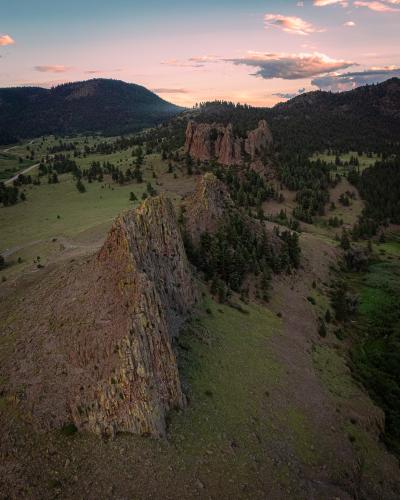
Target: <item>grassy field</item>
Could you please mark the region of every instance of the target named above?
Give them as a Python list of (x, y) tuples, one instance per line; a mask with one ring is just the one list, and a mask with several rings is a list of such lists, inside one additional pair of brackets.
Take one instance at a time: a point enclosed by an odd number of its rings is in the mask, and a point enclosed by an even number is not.
[(28, 201), (0, 209), (0, 223), (2, 227), (1, 244), (2, 250), (17, 245), (22, 245), (34, 240), (51, 238), (58, 235), (73, 236), (93, 226), (113, 218), (122, 210), (133, 205), (129, 201), (129, 194), (132, 190), (140, 198), (146, 184), (119, 186), (113, 185), (110, 189), (108, 184), (95, 182), (86, 185), (86, 193), (79, 193), (71, 176), (67, 174), (59, 177), (60, 182), (56, 184), (50, 184), (44, 183), (40, 186), (28, 186), (25, 190)]
[[(352, 156), (358, 158), (360, 171), (361, 171), (370, 166), (373, 165), (378, 158), (376, 154), (369, 156), (365, 154), (360, 155), (355, 151), (340, 155), (339, 158), (344, 162), (349, 162)], [(336, 156), (331, 154), (325, 153), (320, 153), (314, 155), (312, 159), (317, 160), (315, 159), (320, 159), (326, 161), (327, 163), (331, 163), (335, 164)], [(346, 173), (348, 167), (342, 167), (338, 166), (338, 172), (342, 174), (342, 175)]]
[[(348, 276), (352, 291), (358, 294), (359, 300), (357, 314), (353, 320), (349, 332), (353, 340), (352, 357), (352, 365), (355, 376), (365, 385), (373, 400), (385, 411), (385, 440), (396, 453), (400, 455), (400, 380), (398, 368), (400, 360), (399, 339), (400, 309), (400, 264), (398, 259), (389, 259), (386, 254), (383, 259), (370, 265), (367, 272)], [(391, 246), (391, 242), (384, 244)]]
[[(6, 255), (6, 261), (12, 264), (1, 271), (1, 275), (7, 277), (14, 275), (32, 265), (33, 259), (40, 255), (42, 264), (46, 264), (47, 258), (59, 250), (59, 246), (51, 242), (61, 237), (72, 240), (91, 229), (98, 227), (101, 234), (105, 235), (115, 217), (122, 211), (134, 206), (133, 202), (129, 201), (130, 192), (134, 192), (139, 201), (146, 187), (146, 183), (121, 186), (95, 182), (86, 184), (86, 193), (79, 193), (70, 174), (59, 176), (60, 183), (51, 185), (44, 182), (41, 186), (26, 186), (25, 191), (27, 200), (12, 206), (0, 208), (0, 224), (1, 228), (0, 251)], [(23, 261), (17, 264), (19, 258)]]
[[(193, 189), (195, 178), (187, 176), (177, 167), (175, 174), (167, 173), (168, 163), (162, 160), (159, 154), (146, 155), (142, 169), (144, 182), (140, 184), (134, 182), (120, 186), (107, 175), (102, 183), (84, 181), (86, 193), (79, 193), (71, 174), (60, 175), (58, 184), (47, 184), (47, 176), (41, 177), (41, 185), (27, 185), (21, 188), (26, 196), (26, 201), (7, 207), (0, 207), (0, 224), (2, 228), (0, 238), (0, 251), (5, 257), (9, 265), (0, 272), (2, 279), (15, 276), (33, 265), (33, 261), (39, 256), (41, 264), (46, 264), (49, 258), (59, 254), (60, 250), (59, 240), (74, 243), (75, 239), (96, 240), (105, 236), (115, 217), (122, 211), (132, 207), (140, 201), (149, 181), (158, 192), (165, 192), (178, 207), (182, 196)], [(16, 171), (33, 163), (25, 160), (20, 164), (18, 159), (33, 149), (36, 160), (46, 155), (49, 147), (59, 144), (60, 139), (52, 136), (31, 141), (24, 145), (18, 145), (6, 153), (1, 153), (4, 157), (13, 158), (14, 165), (21, 165)], [(88, 168), (92, 162), (109, 162), (124, 171), (133, 164), (132, 147), (127, 150), (108, 155), (96, 154), (75, 158), (79, 167), (83, 169)], [(73, 141), (82, 149), (86, 143), (91, 147), (99, 140), (113, 141), (115, 138), (82, 137), (62, 138), (63, 142)], [(131, 191), (137, 198), (136, 202), (129, 201)], [(5, 171), (4, 177), (8, 178), (16, 172)], [(0, 156), (0, 177), (1, 173), (2, 156)]]
[(35, 163), (35, 162), (30, 160), (24, 159), (21, 161), (19, 161), (19, 157), (14, 153), (12, 151), (8, 152), (4, 152), (0, 151), (0, 181), (4, 181), (16, 174), (17, 172), (22, 170), (26, 168)]
[[(244, 305), (244, 313), (207, 299), (205, 306), (207, 313), (181, 336), (179, 341), (181, 348), (181, 372), (191, 388), (191, 405), (188, 410), (189, 418), (172, 420), (170, 433), (178, 435), (186, 434), (184, 448), (191, 453), (197, 453), (200, 448), (219, 447), (227, 440), (237, 440), (240, 456), (242, 448), (247, 454), (254, 446), (242, 446), (246, 440), (255, 444), (251, 428), (263, 434), (268, 432), (268, 423), (263, 417), (263, 409), (267, 400), (266, 393), (276, 387), (282, 377), (281, 368), (272, 357), (267, 340), (273, 335), (279, 334), (282, 320), (262, 306)], [(249, 457), (243, 456), (244, 464)]]

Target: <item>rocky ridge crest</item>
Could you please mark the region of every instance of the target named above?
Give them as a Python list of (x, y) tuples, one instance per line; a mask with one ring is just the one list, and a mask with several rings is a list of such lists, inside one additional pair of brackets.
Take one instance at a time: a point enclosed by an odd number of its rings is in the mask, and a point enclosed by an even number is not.
[(147, 199), (139, 208), (128, 211), (116, 219), (101, 250), (86, 262), (73, 263), (63, 276), (57, 275), (46, 278), (46, 288), (38, 284), (28, 297), (33, 308), (42, 305), (35, 317), (30, 316), (19, 319), (18, 330), (29, 332), (29, 338), (24, 337), (17, 344), (12, 364), (6, 368), (11, 382), (5, 391), (11, 396), (24, 388), (19, 401), (40, 429), (61, 428), (68, 423), (73, 423), (78, 429), (91, 431), (103, 435), (113, 435), (119, 432), (129, 432), (143, 435), (164, 436), (166, 431), (165, 415), (171, 408), (183, 408), (185, 401), (181, 386), (172, 341), (197, 299), (197, 293), (172, 204), (167, 198), (161, 196)]
[(219, 163), (223, 165), (237, 165), (243, 163), (246, 154), (251, 161), (255, 161), (272, 143), (272, 135), (267, 123), (265, 120), (260, 120), (257, 128), (248, 132), (246, 138), (241, 138), (234, 135), (232, 123), (226, 126), (219, 124), (197, 123), (191, 120), (187, 124), (185, 139), (185, 152), (189, 154), (192, 158), (202, 161), (209, 161), (214, 159)]

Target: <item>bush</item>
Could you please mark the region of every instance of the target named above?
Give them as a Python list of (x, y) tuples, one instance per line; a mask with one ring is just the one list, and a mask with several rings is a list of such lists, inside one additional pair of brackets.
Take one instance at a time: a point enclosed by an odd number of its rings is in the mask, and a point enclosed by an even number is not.
[(318, 331), (319, 335), (324, 338), (327, 334), (327, 331), (325, 323), (323, 319), (320, 319), (320, 323)]
[(80, 180), (82, 179), (78, 179), (77, 184), (76, 182), (76, 187), (79, 192), (82, 193), (86, 192), (86, 189), (82, 181)]

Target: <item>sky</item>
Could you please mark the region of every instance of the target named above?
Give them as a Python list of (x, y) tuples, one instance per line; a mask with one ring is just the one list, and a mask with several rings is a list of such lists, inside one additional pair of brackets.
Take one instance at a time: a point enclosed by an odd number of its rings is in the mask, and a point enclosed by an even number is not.
[(165, 99), (180, 105), (191, 106), (198, 102), (221, 99), (261, 106), (269, 106), (309, 90), (348, 90), (367, 83), (377, 83), (393, 76), (400, 76), (400, 0), (201, 0), (143, 0), (0, 0), (0, 87), (34, 85), (50, 87), (60, 83), (98, 78), (113, 78), (144, 85)]

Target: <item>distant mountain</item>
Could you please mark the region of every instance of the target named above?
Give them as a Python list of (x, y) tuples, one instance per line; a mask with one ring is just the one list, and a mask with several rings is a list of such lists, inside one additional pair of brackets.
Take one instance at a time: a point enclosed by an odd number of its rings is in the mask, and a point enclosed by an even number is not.
[(267, 116), (276, 141), (282, 145), (293, 150), (308, 150), (313, 151), (333, 148), (334, 149), (370, 151), (385, 151), (392, 146), (400, 143), (400, 79), (394, 78), (376, 85), (362, 86), (350, 91), (338, 93), (319, 91), (304, 93), (284, 103), (280, 103), (267, 112)]
[(102, 79), (94, 79), (86, 81), (65, 84), (49, 89), (33, 87), (0, 88), (0, 143), (10, 143), (22, 138), (34, 137), (46, 134), (101, 133), (111, 135), (127, 133), (154, 126), (181, 112), (183, 109), (164, 100), (144, 87), (116, 80)]
[(283, 151), (311, 152), (332, 149), (371, 151), (386, 151), (400, 142), (400, 79), (394, 78), (380, 84), (360, 87), (350, 91), (339, 93), (316, 91), (302, 94), (284, 103), (280, 103), (272, 108), (259, 108), (218, 101), (204, 103), (197, 109), (186, 113), (190, 118), (200, 122), (211, 123), (215, 122), (223, 124), (232, 123), (236, 134), (244, 136), (247, 130), (255, 128), (260, 120), (266, 119), (271, 129), (275, 144)]

